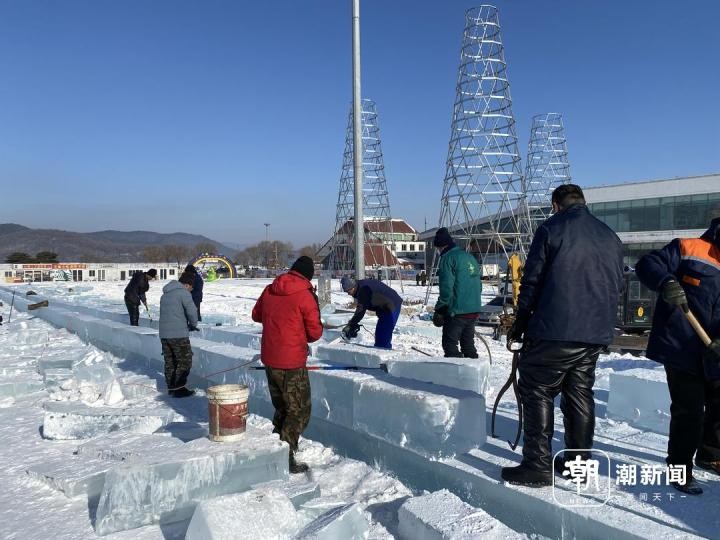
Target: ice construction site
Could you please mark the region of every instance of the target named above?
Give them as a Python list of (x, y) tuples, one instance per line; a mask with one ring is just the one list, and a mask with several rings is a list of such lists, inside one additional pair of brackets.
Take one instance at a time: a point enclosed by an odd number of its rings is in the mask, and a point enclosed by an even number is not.
[[(236, 365), (258, 365), (261, 326), (250, 321), (250, 310), (268, 280), (237, 279), (206, 283), (202, 331), (191, 338), (194, 353), (191, 382), (199, 391), (195, 397), (177, 400), (166, 396), (159, 336), (155, 328), (162, 282), (154, 282), (148, 294), (149, 309), (138, 328), (128, 326), (122, 295), (123, 283), (41, 283), (0, 287), (5, 323), (0, 329), (0, 417), (2, 468), (0, 539), (161, 538), (216, 539), (245, 538), (399, 538), (403, 539), (468, 538), (720, 538), (720, 478), (697, 472), (706, 494), (689, 499), (665, 484), (664, 477), (642, 473), (664, 465), (670, 402), (662, 368), (641, 356), (602, 355), (597, 367), (595, 451), (601, 465), (597, 484), (585, 492), (560, 477), (552, 487), (536, 489), (507, 485), (500, 480), (500, 467), (520, 462), (520, 447), (513, 452), (506, 441), (515, 439), (518, 411), (511, 391), (501, 400), (496, 423), (497, 439), (489, 436), (491, 404), (509, 373), (511, 358), (503, 343), (490, 339), (491, 330), (478, 327), (479, 359), (442, 359), (439, 330), (419, 316), (426, 288), (405, 285), (403, 295), (406, 304), (395, 332), (393, 351), (370, 348), (375, 321), (367, 316), (357, 344), (335, 343), (339, 330), (329, 330), (313, 347), (309, 364), (387, 367), (387, 371), (311, 371), (312, 415), (297, 457), (311, 466), (309, 474), (288, 474), (288, 447), (272, 433), (272, 410), (263, 371)], [(250, 388), (248, 427), (241, 440), (225, 444), (208, 440), (208, 404), (203, 389), (221, 383), (243, 383)], [(333, 282), (332, 303), (323, 314), (328, 326), (342, 325), (351, 315), (344, 309), (351, 299)], [(553, 451), (562, 450), (563, 424), (557, 408)], [(27, 305), (48, 299), (49, 306), (27, 312)], [(632, 467), (638, 474), (633, 483), (625, 472)], [(495, 292), (485, 287), (486, 300)]]

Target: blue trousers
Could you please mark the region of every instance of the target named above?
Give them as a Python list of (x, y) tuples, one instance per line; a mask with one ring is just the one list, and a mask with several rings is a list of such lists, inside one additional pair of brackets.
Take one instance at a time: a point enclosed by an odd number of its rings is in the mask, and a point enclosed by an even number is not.
[(377, 313), (378, 321), (375, 331), (375, 347), (390, 349), (392, 349), (392, 334), (398, 319), (400, 312), (400, 306), (394, 311), (383, 311)]

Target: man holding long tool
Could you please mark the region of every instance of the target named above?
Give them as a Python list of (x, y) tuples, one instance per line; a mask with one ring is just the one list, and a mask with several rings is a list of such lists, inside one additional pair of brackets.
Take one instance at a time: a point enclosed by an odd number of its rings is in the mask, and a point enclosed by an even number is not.
[(252, 320), (262, 323), (261, 358), (264, 365), (271, 399), (275, 412), (273, 419), (274, 431), (290, 446), (289, 469), (291, 473), (301, 473), (308, 470), (308, 465), (295, 460), (300, 436), (309, 423), (311, 411), (311, 401), (310, 384), (306, 364), (308, 353), (308, 343), (316, 341), (322, 336), (323, 330), (317, 298), (314, 293), (311, 280), (314, 274), (313, 260), (306, 256), (302, 256), (295, 261), (288, 273), (279, 276), (266, 287), (252, 310)]
[[(647, 357), (664, 364), (671, 400), (671, 414), (668, 447), (667, 464), (675, 466), (685, 466), (685, 483), (672, 482), (673, 487), (688, 494), (699, 495), (703, 490), (693, 477), (693, 455), (697, 466), (720, 474), (720, 336), (720, 291), (720, 204), (711, 213), (711, 227), (699, 238), (675, 239), (664, 247), (643, 257), (636, 266), (636, 273), (641, 281), (651, 289), (660, 292), (653, 319), (653, 324), (647, 348)], [(702, 328), (716, 338), (708, 345), (703, 343), (688, 320), (697, 317)]]
[(508, 334), (508, 342), (523, 342), (523, 348), (518, 359), (519, 391), (523, 407), (524, 435), (522, 463), (518, 466), (502, 468), (502, 478), (510, 483), (533, 486), (544, 486), (552, 483), (552, 456), (550, 443), (554, 429), (554, 398), (561, 392), (561, 408), (564, 419), (566, 448), (583, 450), (557, 461), (556, 468), (561, 475), (566, 460), (589, 458), (593, 440), (595, 419), (593, 393), (596, 361), (602, 349), (612, 342), (618, 300), (623, 286), (622, 244), (616, 234), (588, 211), (581, 187), (567, 183), (555, 189), (552, 195), (553, 215), (538, 228), (528, 254), (521, 283), (516, 319)]

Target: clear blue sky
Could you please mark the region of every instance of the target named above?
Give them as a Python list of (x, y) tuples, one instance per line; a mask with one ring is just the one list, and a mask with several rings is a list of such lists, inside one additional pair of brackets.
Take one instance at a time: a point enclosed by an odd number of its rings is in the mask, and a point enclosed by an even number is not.
[[(0, 222), (83, 231), (106, 229), (198, 232), (218, 240), (247, 244), (265, 239), (264, 222), (271, 222), (270, 236), (302, 245), (328, 238), (333, 228), (351, 86), (350, 0), (125, 0), (0, 0)], [(716, 0), (670, 1), (501, 0), (499, 6), (521, 152), (525, 155), (531, 115), (551, 111), (564, 113), (572, 177), (583, 186), (720, 171), (720, 41), (717, 28), (720, 5)], [(437, 223), (465, 9), (479, 4), (462, 0), (362, 0), (363, 95), (377, 100), (392, 212), (420, 229)]]

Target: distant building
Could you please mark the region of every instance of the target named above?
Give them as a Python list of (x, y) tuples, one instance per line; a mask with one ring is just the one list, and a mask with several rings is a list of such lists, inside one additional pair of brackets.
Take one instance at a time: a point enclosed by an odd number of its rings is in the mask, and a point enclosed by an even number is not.
[[(423, 269), (425, 264), (425, 243), (418, 239), (418, 232), (402, 219), (382, 220), (366, 219), (364, 223), (365, 239), (365, 259), (366, 269), (399, 266), (406, 269)], [(343, 260), (354, 260), (353, 240), (354, 236), (354, 220), (348, 220), (339, 230), (335, 238), (331, 237), (321, 248), (315, 257), (321, 260), (322, 268), (328, 269), (330, 254), (334, 244), (338, 250), (345, 250), (342, 255)]]
[[(709, 223), (709, 212), (720, 203), (720, 173), (708, 175), (636, 182), (593, 187), (582, 187), (590, 211), (614, 230), (623, 242), (625, 265), (633, 267), (641, 256), (666, 244), (674, 238), (697, 237), (705, 231)], [(432, 240), (437, 228), (420, 233), (419, 238), (427, 243), (428, 265), (432, 264)], [(485, 228), (488, 222), (480, 219), (471, 226), (479, 231)], [(464, 223), (450, 230), (451, 234), (468, 227)], [(457, 243), (465, 248), (467, 242), (458, 235)], [(472, 245), (470, 251), (479, 255), (481, 250)], [(498, 257), (498, 261), (482, 261), (504, 263)]]
[(133, 273), (138, 270), (146, 271), (151, 268), (157, 268), (159, 280), (176, 279), (181, 271), (177, 266), (164, 263), (28, 263), (26, 264), (0, 264), (0, 280), (9, 283), (35, 282), (46, 281), (122, 281), (129, 280)]

